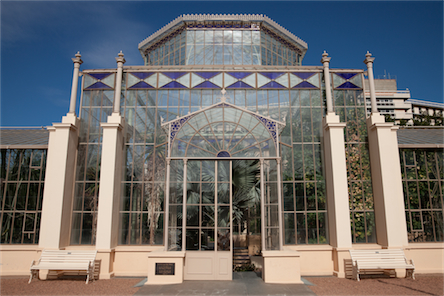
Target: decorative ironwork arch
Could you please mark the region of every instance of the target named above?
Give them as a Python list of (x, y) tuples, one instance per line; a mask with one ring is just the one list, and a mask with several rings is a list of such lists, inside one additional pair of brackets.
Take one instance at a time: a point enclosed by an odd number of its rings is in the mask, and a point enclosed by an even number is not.
[[(168, 132), (169, 157), (234, 157), (238, 156), (249, 157), (278, 157), (279, 145), (278, 136), (285, 126), (285, 123), (266, 117), (230, 103), (225, 102), (225, 97), (222, 95), (221, 102), (201, 110), (197, 111), (162, 124), (162, 127)], [(224, 96), (224, 89), (222, 93)]]

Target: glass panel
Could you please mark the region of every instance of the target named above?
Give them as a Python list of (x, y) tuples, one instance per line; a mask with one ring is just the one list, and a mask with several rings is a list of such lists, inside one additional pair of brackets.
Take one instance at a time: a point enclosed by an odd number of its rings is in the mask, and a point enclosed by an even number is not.
[(231, 238), (230, 237), (230, 230), (228, 229), (222, 228), (218, 228), (217, 233), (217, 250), (220, 251), (229, 251), (231, 250), (230, 243)]
[(215, 246), (214, 245), (215, 242), (214, 231), (213, 229), (203, 229), (201, 232), (201, 250), (204, 251), (208, 250), (209, 251), (213, 251)]

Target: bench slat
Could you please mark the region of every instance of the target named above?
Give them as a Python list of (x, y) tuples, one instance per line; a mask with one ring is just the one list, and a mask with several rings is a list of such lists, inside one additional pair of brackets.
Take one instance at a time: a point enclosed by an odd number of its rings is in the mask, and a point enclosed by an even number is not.
[(402, 249), (380, 249), (376, 250), (349, 250), (350, 256), (352, 260), (354, 277), (359, 281), (359, 275), (361, 270), (378, 270), (405, 269), (409, 271), (408, 273), (414, 278), (413, 272), (415, 268), (412, 261), (409, 263)]
[(36, 264), (32, 264), (30, 268), (31, 272), (31, 277), (28, 283), (30, 283), (33, 277), (38, 276), (38, 270), (42, 269), (47, 270), (61, 270), (59, 271), (68, 270), (82, 270), (87, 271), (87, 277), (86, 284), (88, 282), (93, 273), (95, 259), (97, 254), (97, 250), (43, 250), (40, 259)]

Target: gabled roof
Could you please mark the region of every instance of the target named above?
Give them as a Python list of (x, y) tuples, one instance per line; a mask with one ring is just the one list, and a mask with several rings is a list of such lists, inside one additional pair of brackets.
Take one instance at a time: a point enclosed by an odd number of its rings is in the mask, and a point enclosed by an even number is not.
[(189, 22), (195, 22), (205, 24), (212, 22), (258, 22), (266, 24), (267, 28), (273, 30), (273, 31), (286, 39), (295, 46), (301, 50), (303, 57), (308, 48), (308, 44), (284, 28), (268, 17), (262, 14), (185, 14), (178, 17), (162, 28), (138, 44), (139, 50), (143, 57), (143, 52), (149, 47), (178, 28)]
[(49, 138), (49, 132), (43, 128), (39, 129), (35, 128), (34, 129), (28, 128), (0, 128), (0, 149), (47, 149)]
[(414, 127), (402, 127), (397, 131), (397, 135), (398, 143), (399, 148), (444, 148), (444, 127), (427, 126), (425, 127), (416, 126)]

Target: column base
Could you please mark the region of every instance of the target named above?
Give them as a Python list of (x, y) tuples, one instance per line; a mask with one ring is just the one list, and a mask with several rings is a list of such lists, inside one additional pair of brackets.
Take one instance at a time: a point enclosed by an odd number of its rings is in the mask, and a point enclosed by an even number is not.
[(181, 251), (182, 252), (153, 251), (148, 256), (148, 271), (147, 280), (144, 285), (158, 285), (175, 284), (179, 284), (183, 282), (184, 276), (184, 268), (185, 252)]
[(262, 255), (264, 259), (263, 264), (263, 270), (262, 275), (265, 283), (292, 284), (302, 284), (300, 269), (300, 253), (296, 251), (288, 250), (281, 251), (263, 251)]

